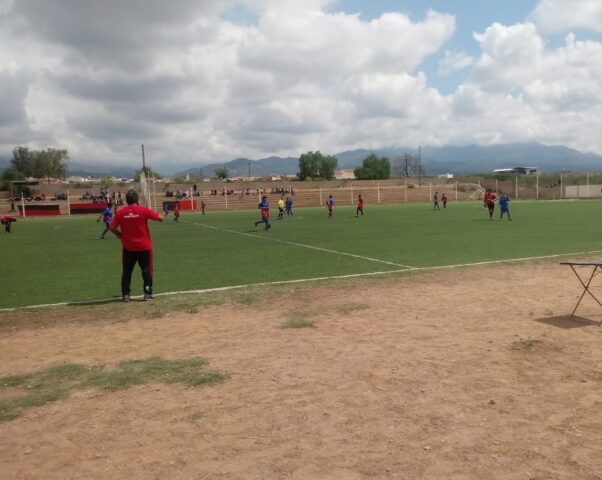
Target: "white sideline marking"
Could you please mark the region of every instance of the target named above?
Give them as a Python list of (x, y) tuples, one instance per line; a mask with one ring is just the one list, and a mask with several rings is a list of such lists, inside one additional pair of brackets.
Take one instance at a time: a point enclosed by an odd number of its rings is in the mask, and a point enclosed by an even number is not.
[[(588, 255), (602, 252), (602, 250), (595, 251), (578, 252), (511, 259), (489, 261), (428, 267), (415, 267), (410, 269), (406, 268), (396, 270), (372, 272), (334, 276), (319, 277), (247, 284), (203, 289), (167, 292), (155, 294), (156, 297), (163, 296), (169, 296), (191, 294), (199, 294), (233, 290), (252, 287), (282, 285), (300, 283), (307, 283), (315, 281), (343, 279), (348, 278), (374, 276), (398, 273), (469, 267), (503, 263), (523, 262), (533, 260), (563, 257), (567, 256)], [(111, 298), (82, 301), (52, 303), (0, 309), (0, 312), (10, 312), (18, 310), (75, 305), (87, 305), (97, 303), (106, 303), (114, 301), (118, 301), (121, 297), (109, 297)], [(143, 295), (130, 297), (133, 299), (142, 299)]]
[(415, 267), (410, 266), (373, 258), (344, 252), (337, 251), (320, 247), (287, 241), (265, 236), (261, 236), (253, 234), (237, 231), (189, 221), (185, 221), (183, 222), (203, 227), (225, 232), (237, 234), (254, 238), (268, 240), (298, 247), (305, 248), (352, 257), (379, 263), (381, 263), (398, 267), (402, 267), (406, 269), (414, 269)]

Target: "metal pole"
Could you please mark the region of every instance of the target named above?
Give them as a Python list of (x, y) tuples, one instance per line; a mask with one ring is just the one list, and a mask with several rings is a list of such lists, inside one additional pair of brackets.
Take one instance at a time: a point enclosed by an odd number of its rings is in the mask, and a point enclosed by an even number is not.
[(538, 182), (539, 177), (537, 174), (536, 179), (536, 199), (539, 199), (539, 180)]
[(498, 180), (496, 177), (495, 182), (495, 192), (497, 196), (498, 194)]
[(589, 174), (590, 173), (586, 172), (586, 177), (587, 193), (587, 197), (590, 197), (590, 191), (589, 178)]
[(456, 180), (455, 185), (455, 200), (457, 203), (458, 199), (458, 183)]
[(377, 186), (378, 200), (378, 204), (382, 203), (381, 202), (380, 187), (380, 183), (378, 183)]
[(22, 204), (22, 215), (25, 219), (26, 216), (26, 213), (24, 200), (24, 196), (22, 192), (21, 191), (22, 198), (21, 196)]
[(405, 188), (404, 197), (405, 202), (407, 203), (408, 199), (407, 190), (408, 190), (407, 185), (407, 177), (404, 181)]
[(250, 181), (251, 175), (251, 161), (249, 161), (248, 164), (248, 177)]
[(563, 191), (563, 177), (561, 173), (560, 178), (560, 197), (561, 199), (564, 198)]
[(351, 182), (350, 183), (350, 199), (352, 205), (354, 201), (353, 192), (353, 186)]
[(419, 177), (419, 187), (421, 186), (422, 178), (421, 156), (421, 145), (419, 145), (418, 152), (418, 159)]
[(518, 175), (516, 175), (515, 178), (515, 188), (516, 192), (515, 197), (517, 199), (519, 198), (518, 183)]
[(146, 174), (145, 156), (145, 151), (143, 143), (141, 147), (142, 155), (143, 172)]
[(320, 206), (322, 206), (323, 202), (322, 189), (320, 185), (319, 189), (320, 199)]
[(67, 203), (68, 215), (71, 216), (70, 203), (70, 193), (68, 188), (67, 195)]
[(432, 184), (433, 183), (429, 182), (429, 199), (433, 199), (432, 190)]

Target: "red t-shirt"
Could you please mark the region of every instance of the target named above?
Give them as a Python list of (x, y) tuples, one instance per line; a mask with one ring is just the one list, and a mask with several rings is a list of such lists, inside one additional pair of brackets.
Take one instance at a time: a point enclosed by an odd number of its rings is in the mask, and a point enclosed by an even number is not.
[(491, 205), (495, 203), (494, 202), (496, 197), (493, 193), (486, 193), (484, 199), (484, 200), (487, 205)]
[(364, 200), (363, 199), (359, 199), (358, 202), (358, 208), (363, 208), (364, 202)]
[(127, 205), (117, 211), (111, 224), (111, 228), (121, 227), (121, 241), (124, 249), (130, 251), (140, 251), (151, 250), (152, 246), (148, 224), (149, 219), (155, 220), (160, 219), (160, 216), (152, 210), (138, 205)]

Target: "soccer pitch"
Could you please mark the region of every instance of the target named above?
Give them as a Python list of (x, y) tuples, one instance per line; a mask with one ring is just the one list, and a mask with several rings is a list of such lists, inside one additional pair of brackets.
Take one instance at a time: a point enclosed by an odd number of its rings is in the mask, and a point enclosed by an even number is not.
[[(171, 216), (162, 224), (150, 222), (154, 248), (155, 293), (205, 289), (263, 283), (386, 272), (565, 254), (576, 254), (601, 250), (599, 219), (602, 205), (599, 201), (517, 202), (511, 204), (512, 222), (500, 219), (497, 205), (493, 223), (489, 221), (487, 211), (480, 202), (451, 203), (445, 211), (433, 211), (430, 204), (366, 206), (364, 218), (355, 218), (355, 209), (350, 207), (335, 208), (335, 220), (328, 220), (326, 209), (297, 209), (292, 216), (276, 221), (276, 212), (272, 209), (272, 229), (268, 232), (252, 224), (260, 218), (258, 212), (210, 212), (204, 217), (197, 213), (184, 213), (176, 224)], [(104, 299), (120, 295), (120, 242), (109, 233), (104, 241), (99, 239), (103, 227), (94, 216), (55, 219), (29, 219), (15, 223), (12, 234), (2, 234), (2, 274), (0, 278), (0, 308)], [(140, 273), (135, 269), (131, 294), (141, 294)], [(504, 279), (493, 279), (492, 288), (504, 289)]]

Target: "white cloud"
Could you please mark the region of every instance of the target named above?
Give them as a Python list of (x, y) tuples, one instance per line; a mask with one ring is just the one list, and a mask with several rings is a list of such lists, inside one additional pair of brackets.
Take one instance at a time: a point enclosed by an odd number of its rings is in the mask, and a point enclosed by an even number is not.
[(474, 58), (463, 51), (454, 51), (446, 50), (443, 59), (441, 59), (439, 63), (438, 74), (444, 76), (456, 71), (465, 69), (471, 66), (474, 62)]
[[(530, 22), (507, 26), (495, 23), (474, 36), (481, 52), (477, 58), (448, 49), (439, 66), (441, 75), (466, 68), (468, 80), (447, 96), (433, 88), (421, 67), (429, 56), (444, 48), (455, 32), (455, 16), (430, 11), (418, 22), (401, 13), (387, 13), (370, 21), (335, 11), (336, 3), (328, 0), (256, 0), (224, 2), (173, 1), (89, 2), (58, 0), (51, 8), (36, 0), (0, 1), (0, 101), (4, 107), (0, 117), (0, 153), (8, 154), (15, 144), (27, 143), (34, 147), (65, 146), (75, 161), (136, 162), (140, 143), (148, 145), (149, 160), (164, 164), (221, 161), (240, 156), (295, 155), (314, 148), (330, 153), (348, 149), (402, 145), (540, 140), (602, 152), (602, 143), (597, 134), (602, 126), (602, 44), (568, 35), (564, 46), (550, 49), (538, 26)], [(255, 12), (252, 22), (235, 23), (223, 19), (224, 10), (241, 3)]]
[(584, 28), (593, 30), (598, 32), (602, 31), (602, 3), (598, 0), (540, 0), (536, 8), (529, 18), (538, 26), (538, 29), (545, 33), (554, 33), (563, 32), (575, 28)]

